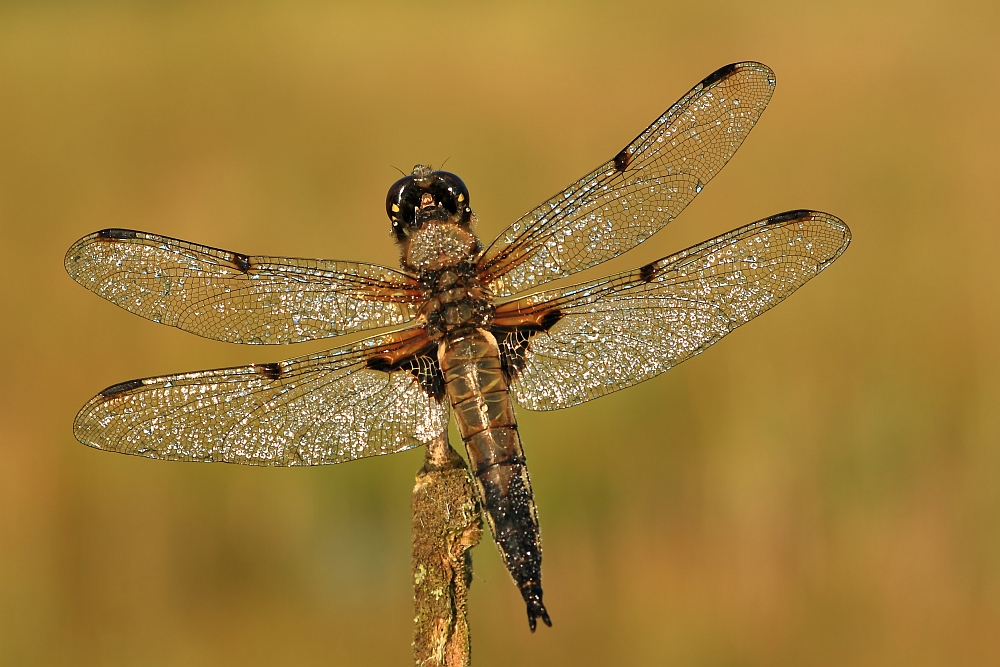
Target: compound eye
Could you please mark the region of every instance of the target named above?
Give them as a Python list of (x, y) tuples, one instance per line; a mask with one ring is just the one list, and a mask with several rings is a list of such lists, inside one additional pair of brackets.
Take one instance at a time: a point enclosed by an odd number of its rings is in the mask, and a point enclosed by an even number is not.
[(413, 224), (415, 207), (419, 204), (419, 199), (421, 188), (416, 184), (413, 176), (409, 175), (398, 180), (389, 189), (386, 200), (386, 212), (392, 222), (393, 230), (399, 232)]
[(454, 213), (462, 214), (463, 218), (471, 214), (468, 189), (462, 180), (456, 175), (449, 172), (439, 171), (434, 173), (437, 177), (437, 184), (443, 192), (440, 199), (453, 215)]

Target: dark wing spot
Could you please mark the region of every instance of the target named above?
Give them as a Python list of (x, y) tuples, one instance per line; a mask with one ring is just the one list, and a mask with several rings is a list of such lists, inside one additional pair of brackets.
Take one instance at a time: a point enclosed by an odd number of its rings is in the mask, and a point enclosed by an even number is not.
[(766, 222), (777, 224), (810, 218), (812, 215), (812, 211), (799, 209), (785, 212), (774, 215), (768, 218)]
[(538, 323), (515, 327), (495, 326), (491, 330), (498, 342), (500, 353), (501, 367), (508, 382), (512, 381), (523, 369), (526, 363), (527, 348), (532, 337), (540, 332), (547, 332), (562, 319), (563, 315), (558, 309), (554, 308), (538, 319)]
[(232, 253), (232, 262), (239, 270), (245, 273), (249, 272), (251, 265), (248, 256), (240, 253)]
[(435, 356), (421, 356), (413, 358), (409, 370), (417, 378), (425, 392), (429, 395), (439, 400), (444, 397), (445, 389), (445, 379)]
[(497, 340), (500, 352), (501, 367), (508, 384), (523, 370), (526, 362), (526, 350), (531, 337), (538, 332), (527, 329), (519, 329), (504, 331), (493, 327), (492, 332)]
[(279, 363), (273, 362), (274, 363), (260, 364), (255, 364), (254, 367), (257, 372), (271, 380), (276, 380), (280, 378), (282, 371)]
[(144, 385), (143, 380), (137, 379), (116, 384), (108, 387), (99, 393), (103, 398), (110, 398), (118, 395), (141, 387)]
[(105, 239), (120, 240), (137, 238), (137, 232), (132, 230), (117, 228), (109, 228), (101, 230), (97, 233), (98, 238)]
[(632, 154), (630, 148), (626, 146), (620, 153), (615, 156), (614, 161), (615, 166), (618, 171), (624, 172), (632, 158)]
[(657, 270), (656, 264), (657, 263), (653, 262), (643, 266), (639, 269), (639, 273), (640, 277), (644, 282), (648, 282), (652, 281), (656, 274)]
[(393, 372), (396, 368), (387, 359), (380, 357), (374, 357), (367, 360), (366, 367), (370, 369), (387, 373)]
[(554, 308), (544, 315), (539, 322), (539, 326), (542, 331), (547, 331), (550, 329), (563, 318), (563, 314), (558, 309)]
[(436, 357), (437, 343), (430, 342), (427, 346), (410, 356), (404, 358), (395, 363), (384, 357), (377, 356), (369, 358), (366, 363), (367, 368), (387, 373), (402, 371), (411, 373), (418, 381), (426, 393), (432, 397), (439, 400), (443, 398), (445, 391), (445, 381)]
[(737, 71), (739, 65), (734, 63), (721, 67), (709, 75), (700, 82), (702, 87), (706, 88), (731, 75)]

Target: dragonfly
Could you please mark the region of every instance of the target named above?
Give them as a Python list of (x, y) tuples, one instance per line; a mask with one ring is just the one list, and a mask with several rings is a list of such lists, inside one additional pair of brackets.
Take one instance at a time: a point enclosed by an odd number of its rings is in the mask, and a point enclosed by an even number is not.
[(107, 387), (83, 406), (72, 425), (76, 439), (94, 448), (157, 459), (277, 466), (318, 466), (403, 451), (445, 437), (452, 416), (463, 441), (484, 517), (505, 564), (525, 602), (531, 632), (539, 621), (552, 625), (542, 597), (540, 528), (515, 408), (543, 411), (572, 407), (647, 380), (700, 353), (743, 324), (772, 308), (836, 260), (851, 242), (849, 226), (833, 215), (813, 210), (791, 210), (762, 219), (633, 270), (569, 286), (548, 285), (633, 249), (678, 216), (732, 157), (767, 106), (775, 86), (774, 72), (759, 62), (741, 62), (722, 67), (703, 79), (617, 154), (513, 222), (487, 247), (477, 238), (468, 188), (457, 175), (420, 164), (389, 188), (385, 207), (400, 254), (400, 269), (358, 262), (248, 255), (140, 231), (114, 228), (94, 232), (73, 244), (64, 258), (69, 275), (89, 290), (136, 315), (214, 340), (248, 344), (287, 344), (384, 328), (378, 335), (317, 353), (279, 361), (131, 380)]

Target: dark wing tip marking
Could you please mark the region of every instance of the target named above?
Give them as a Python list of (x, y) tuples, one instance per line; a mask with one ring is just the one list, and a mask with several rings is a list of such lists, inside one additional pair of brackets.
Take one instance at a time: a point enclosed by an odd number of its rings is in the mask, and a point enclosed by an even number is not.
[(741, 68), (742, 64), (740, 63), (733, 63), (719, 68), (703, 79), (699, 84), (703, 87), (708, 87), (716, 83), (721, 80), (730, 76)]
[(779, 224), (788, 222), (808, 219), (813, 216), (812, 210), (796, 209), (773, 215), (766, 219), (768, 224)]
[(276, 380), (281, 377), (282, 371), (280, 364), (276, 362), (261, 364), (255, 364), (254, 367), (257, 372), (270, 380)]
[(122, 240), (133, 239), (137, 238), (137, 232), (133, 230), (117, 228), (107, 228), (97, 232), (97, 237), (101, 239)]
[(251, 264), (247, 255), (239, 253), (232, 253), (232, 262), (241, 272), (247, 273), (251, 268)]
[(628, 146), (615, 156), (614, 161), (615, 166), (618, 171), (624, 172), (631, 161), (632, 157), (632, 152)]
[(144, 383), (142, 379), (136, 379), (112, 385), (101, 391), (100, 394), (103, 398), (111, 398), (123, 393), (142, 387)]

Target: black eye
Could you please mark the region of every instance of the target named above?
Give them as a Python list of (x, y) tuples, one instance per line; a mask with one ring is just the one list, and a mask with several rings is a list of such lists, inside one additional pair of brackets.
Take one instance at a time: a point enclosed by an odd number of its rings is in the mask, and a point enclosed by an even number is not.
[(415, 180), (414, 176), (410, 175), (397, 180), (389, 189), (386, 201), (386, 212), (393, 225), (393, 232), (402, 238), (404, 230), (413, 225), (415, 210), (419, 203), (423, 189)]
[(439, 202), (452, 214), (460, 214), (464, 222), (468, 217), (471, 212), (468, 189), (462, 180), (455, 174), (443, 171), (437, 171), (432, 174), (436, 177), (430, 189), (435, 198)]

